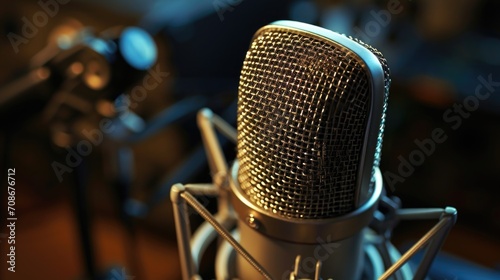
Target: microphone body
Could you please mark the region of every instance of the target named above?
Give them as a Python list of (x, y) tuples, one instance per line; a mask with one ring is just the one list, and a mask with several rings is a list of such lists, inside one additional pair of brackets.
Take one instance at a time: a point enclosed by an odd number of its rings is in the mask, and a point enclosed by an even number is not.
[[(269, 214), (255, 206), (245, 198), (235, 179), (231, 180), (231, 188), (234, 195), (232, 201), (235, 210), (239, 216), (237, 224), (241, 243), (251, 255), (255, 257), (271, 275), (273, 279), (289, 279), (292, 272), (303, 277), (312, 277), (319, 272), (324, 279), (362, 279), (363, 273), (372, 274), (364, 269), (365, 263), (365, 245), (366, 227), (372, 219), (382, 192), (382, 176), (377, 168), (373, 195), (363, 206), (348, 214), (338, 217), (329, 219), (303, 220), (293, 220), (280, 218)], [(238, 254), (235, 264), (237, 275), (242, 279), (260, 279), (262, 275)], [(233, 179), (238, 167), (237, 162), (233, 167)], [(300, 262), (296, 263), (296, 256), (300, 256)]]
[[(297, 255), (301, 256), (298, 275), (313, 278), (319, 264), (322, 278), (360, 279), (363, 266), (363, 243), (364, 229), (369, 225), (381, 194), (382, 184), (380, 176), (376, 181), (389, 83), (388, 68), (384, 69), (385, 60), (354, 40), (322, 28), (306, 24), (288, 21), (277, 21), (257, 31), (244, 61), (239, 87), (237, 128), (238, 134), (237, 164), (233, 167), (232, 191), (234, 208), (239, 218), (240, 243), (271, 275), (273, 279), (289, 279)], [(239, 256), (236, 261), (238, 277), (242, 279), (259, 279), (259, 273)]]
[[(298, 265), (299, 271), (299, 275), (313, 279), (316, 271), (316, 266), (318, 261), (322, 262), (321, 269), (321, 275), (327, 279), (361, 279), (363, 259), (363, 236), (362, 231), (356, 234), (343, 240), (336, 240), (324, 239), (320, 237), (317, 238), (317, 244), (303, 244), (295, 242), (284, 241), (276, 238), (271, 238), (258, 232), (245, 223), (240, 221), (238, 227), (242, 242), (242, 244), (248, 244), (250, 239), (253, 246), (247, 246), (247, 251), (258, 260), (271, 275), (273, 279), (288, 280), (295, 270), (294, 264), (297, 255), (302, 256)], [(242, 279), (262, 279), (262, 275), (252, 267), (239, 255), (236, 260), (237, 270), (238, 276)]]
[[(184, 279), (200, 279), (198, 272), (203, 254), (218, 235), (224, 239), (218, 248), (215, 260), (216, 279), (355, 279), (388, 279), (395, 276), (399, 279), (421, 279), (426, 275), (433, 260), (456, 219), (457, 211), (453, 207), (421, 209), (401, 209), (400, 200), (386, 197), (383, 190), (383, 182), (379, 166), (390, 82), (388, 65), (382, 54), (372, 47), (361, 42), (319, 27), (292, 21), (278, 21), (262, 28), (255, 34), (243, 64), (238, 93), (237, 129), (235, 130), (208, 109), (201, 110), (197, 117), (213, 178), (212, 184), (175, 184), (171, 191), (181, 263)], [(402, 255), (390, 242), (392, 230), (399, 220), (440, 219), (434, 227)], [(217, 139), (216, 129), (237, 144), (237, 158), (229, 169)], [(212, 195), (218, 197), (218, 210), (213, 216), (193, 195)], [(187, 208), (188, 204), (206, 220), (191, 236)], [(427, 246), (425, 256), (414, 274), (407, 262), (416, 252)]]

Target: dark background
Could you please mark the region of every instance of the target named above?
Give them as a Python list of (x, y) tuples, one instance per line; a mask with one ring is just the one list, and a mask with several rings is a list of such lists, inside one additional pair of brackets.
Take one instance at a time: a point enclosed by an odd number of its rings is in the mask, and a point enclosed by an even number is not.
[[(153, 34), (158, 47), (158, 66), (170, 75), (131, 109), (148, 123), (163, 110), (183, 100), (195, 97), (196, 106), (208, 106), (234, 124), (236, 112), (235, 102), (239, 73), (252, 34), (260, 27), (277, 19), (291, 19), (317, 24), (364, 40), (384, 53), (391, 69), (392, 84), (388, 108), (381, 169), (387, 180), (389, 172), (400, 177), (400, 181), (389, 185), (388, 192), (401, 198), (405, 207), (435, 207), (454, 206), (459, 210), (458, 221), (444, 245), (445, 252), (482, 266), (498, 270), (500, 263), (500, 206), (498, 202), (500, 182), (500, 86), (495, 87), (489, 98), (478, 102), (478, 106), (460, 118), (460, 125), (447, 119), (448, 112), (472, 97), (482, 77), (500, 82), (500, 21), (497, 15), (500, 5), (494, 1), (249, 1), (160, 1), (72, 1), (58, 5), (58, 12), (16, 51), (7, 34), (23, 34), (23, 16), (32, 22), (34, 14), (42, 10), (37, 1), (0, 1), (0, 85), (14, 80), (27, 70), (30, 62), (56, 34), (57, 28), (92, 27), (96, 34), (113, 26), (138, 25)], [(133, 164), (128, 193), (117, 191), (116, 160), (114, 140), (107, 138), (85, 158), (89, 215), (91, 219), (92, 246), (99, 274), (113, 273), (112, 267), (124, 267), (137, 279), (180, 279), (180, 273), (171, 206), (167, 194), (163, 199), (157, 189), (178, 179), (176, 171), (189, 156), (199, 150), (200, 138), (194, 114), (188, 114), (177, 122), (163, 128), (151, 137), (129, 146), (133, 154)], [(0, 120), (3, 126), (26, 114), (34, 115), (28, 121), (0, 133), (2, 164), (2, 177), (9, 167), (16, 167), (16, 274), (8, 272), (4, 256), (7, 252), (5, 235), (0, 236), (0, 274), (2, 279), (85, 279), (78, 224), (74, 214), (74, 172), (65, 174), (62, 183), (58, 180), (50, 164), (55, 160), (63, 162), (66, 151), (57, 144), (64, 140), (34, 112), (21, 106)], [(405, 176), (399, 170), (402, 160), (407, 160), (419, 147), (415, 142), (430, 138), (434, 129), (441, 129), (448, 137)], [(395, 244), (403, 247), (417, 239), (433, 225), (429, 222), (404, 222), (395, 231)], [(122, 196), (146, 202), (153, 195), (160, 201), (144, 217), (122, 218)], [(210, 181), (204, 157), (193, 156), (193, 169), (185, 177), (184, 183)], [(83, 116), (74, 124), (95, 128), (100, 118)], [(229, 161), (234, 157), (234, 147), (230, 144), (225, 147)], [(391, 13), (387, 3), (398, 3), (397, 13)], [(463, 279), (450, 269), (451, 279)], [(6, 191), (2, 191), (2, 205), (6, 205)], [(1, 219), (5, 221), (6, 210), (1, 210)], [(211, 208), (214, 201), (205, 200)], [(0, 234), (7, 234), (3, 226)]]

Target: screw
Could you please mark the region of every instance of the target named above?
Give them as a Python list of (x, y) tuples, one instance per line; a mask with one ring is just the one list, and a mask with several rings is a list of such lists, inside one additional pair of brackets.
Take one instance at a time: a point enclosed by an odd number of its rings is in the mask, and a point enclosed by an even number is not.
[(251, 214), (246, 218), (248, 219), (246, 219), (249, 226), (254, 229), (258, 229), (259, 227), (259, 223), (257, 219)]

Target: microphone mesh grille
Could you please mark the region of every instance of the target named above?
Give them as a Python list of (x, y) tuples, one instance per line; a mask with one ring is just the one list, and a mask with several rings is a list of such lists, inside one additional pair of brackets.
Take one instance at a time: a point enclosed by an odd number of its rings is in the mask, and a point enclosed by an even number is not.
[[(237, 156), (239, 163), (238, 179), (242, 190), (253, 203), (271, 213), (290, 218), (314, 219), (334, 217), (353, 211), (355, 206), (356, 183), (370, 107), (370, 86), (368, 74), (350, 50), (318, 38), (287, 30), (269, 28), (262, 31), (253, 41), (244, 61), (239, 87), (237, 127), (238, 133)], [(381, 143), (381, 131), (377, 148), (376, 162), (377, 166)]]

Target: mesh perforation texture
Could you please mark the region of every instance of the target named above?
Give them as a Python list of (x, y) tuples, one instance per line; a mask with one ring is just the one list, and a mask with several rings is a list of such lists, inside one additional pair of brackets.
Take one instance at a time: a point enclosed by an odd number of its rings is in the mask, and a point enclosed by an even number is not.
[[(355, 188), (370, 108), (371, 96), (368, 75), (353, 53), (345, 48), (313, 36), (283, 29), (264, 29), (253, 41), (245, 59), (240, 79), (239, 91), (237, 128), (238, 132), (237, 156), (239, 163), (238, 179), (240, 186), (249, 199), (260, 208), (283, 217), (313, 219), (335, 217), (354, 210)], [(379, 141), (375, 163), (379, 162), (382, 132), (378, 132)]]

